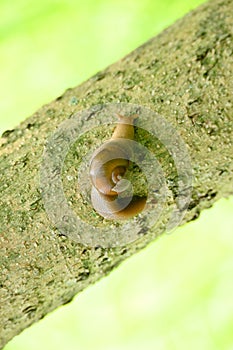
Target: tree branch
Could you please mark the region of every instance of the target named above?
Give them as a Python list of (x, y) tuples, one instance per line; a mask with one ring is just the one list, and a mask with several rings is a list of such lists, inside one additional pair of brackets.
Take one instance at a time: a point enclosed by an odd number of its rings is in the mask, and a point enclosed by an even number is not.
[[(114, 102), (130, 103), (144, 106), (163, 117), (178, 133), (185, 143), (192, 163), (193, 182), (190, 202), (182, 223), (195, 219), (203, 209), (209, 207), (217, 200), (233, 194), (233, 142), (232, 131), (233, 107), (232, 98), (233, 84), (232, 80), (233, 72), (232, 50), (233, 44), (233, 9), (231, 0), (213, 0), (189, 14), (155, 38), (147, 42), (124, 58), (93, 77), (78, 87), (71, 89), (51, 103), (43, 107), (14, 130), (6, 131), (0, 141), (0, 185), (1, 191), (0, 226), (1, 234), (0, 238), (1, 252), (0, 258), (1, 274), (0, 286), (1, 318), (0, 347), (4, 346), (15, 335), (60, 305), (69, 302), (75, 294), (108, 273), (123, 260), (145, 246), (164, 230), (164, 224), (174, 207), (177, 197), (177, 175), (179, 169), (170, 171), (171, 156), (162, 143), (156, 153), (159, 141), (155, 142), (145, 130), (136, 129), (136, 140), (155, 152), (165, 172), (173, 198), (168, 198), (160, 223), (143, 232), (138, 239), (124, 245), (104, 248), (99, 245), (86, 246), (61, 233), (48, 218), (41, 196), (39, 176), (46, 141), (64, 120), (71, 120), (77, 113), (93, 106)], [(87, 155), (89, 148), (88, 139), (91, 146), (112, 133), (113, 128), (105, 125), (81, 138), (64, 163), (63, 176), (65, 191), (78, 215), (85, 221), (92, 225), (89, 235), (94, 236), (96, 228), (108, 230), (113, 222), (101, 220), (82, 196), (82, 188), (74, 188), (76, 182), (67, 181), (68, 170), (74, 174), (82, 159), (82, 151)], [(134, 230), (133, 219), (129, 223), (129, 230)], [(116, 231), (122, 224), (115, 224)], [(99, 112), (94, 106), (91, 111)]]

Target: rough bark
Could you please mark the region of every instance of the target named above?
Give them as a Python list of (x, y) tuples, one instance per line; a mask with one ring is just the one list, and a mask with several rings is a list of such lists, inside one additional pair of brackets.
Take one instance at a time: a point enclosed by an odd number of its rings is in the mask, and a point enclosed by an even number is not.
[[(45, 143), (50, 134), (65, 120), (78, 111), (100, 104), (119, 101), (144, 105), (163, 116), (179, 132), (187, 146), (191, 158), (193, 175), (192, 196), (188, 209), (182, 223), (195, 219), (203, 209), (210, 207), (217, 199), (233, 194), (233, 134), (232, 130), (233, 110), (232, 94), (233, 90), (233, 4), (231, 0), (213, 0), (187, 15), (156, 37), (150, 40), (127, 56), (74, 89), (70, 89), (63, 95), (41, 109), (14, 130), (6, 131), (0, 141), (0, 186), (1, 190), (0, 227), (1, 232), (0, 239), (1, 250), (0, 261), (1, 274), (0, 285), (0, 347), (4, 346), (15, 335), (60, 305), (69, 302), (75, 294), (108, 273), (123, 260), (145, 246), (162, 232), (159, 228), (153, 228), (127, 246), (114, 248), (86, 247), (59, 233), (48, 218), (43, 205), (39, 188), (39, 171)], [(170, 159), (165, 157), (164, 166), (168, 166)], [(103, 225), (112, 225), (106, 221)], [(170, 186), (176, 186), (175, 181)]]

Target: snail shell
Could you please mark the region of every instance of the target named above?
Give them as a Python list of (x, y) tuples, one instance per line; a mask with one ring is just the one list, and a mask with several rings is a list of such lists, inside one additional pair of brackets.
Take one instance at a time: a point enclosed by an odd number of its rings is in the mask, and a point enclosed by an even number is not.
[(118, 220), (127, 219), (136, 215), (142, 211), (146, 204), (146, 197), (141, 197), (134, 195), (129, 196), (129, 189), (132, 193), (132, 186), (130, 182), (123, 177), (129, 165), (130, 158), (133, 152), (132, 145), (128, 140), (134, 140), (134, 121), (139, 116), (135, 115), (127, 117), (118, 114), (119, 121), (110, 140), (101, 145), (93, 154), (90, 165), (90, 176), (92, 184), (91, 200), (94, 208), (100, 215), (107, 219), (111, 219)]

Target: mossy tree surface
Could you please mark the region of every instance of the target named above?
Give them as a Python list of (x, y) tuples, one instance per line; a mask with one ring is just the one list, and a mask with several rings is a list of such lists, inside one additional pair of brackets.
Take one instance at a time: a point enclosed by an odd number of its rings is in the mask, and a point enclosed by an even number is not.
[[(233, 140), (232, 123), (233, 107), (232, 98), (233, 84), (232, 80), (233, 72), (233, 5), (231, 0), (216, 0), (203, 5), (145, 44), (121, 60), (74, 89), (69, 90), (50, 104), (45, 106), (15, 129), (4, 133), (1, 139), (0, 158), (0, 167), (1, 207), (0, 211), (1, 249), (0, 263), (1, 267), (0, 297), (1, 303), (0, 317), (1, 321), (0, 346), (4, 346), (11, 338), (58, 306), (68, 302), (78, 292), (108, 273), (123, 260), (146, 245), (157, 236), (158, 232), (152, 230), (141, 238), (126, 247), (104, 249), (99, 247), (93, 248), (85, 247), (59, 234), (49, 220), (43, 206), (39, 189), (39, 171), (45, 143), (51, 133), (65, 120), (77, 112), (95, 105), (113, 102), (125, 102), (143, 105), (158, 113), (168, 120), (177, 130), (187, 145), (191, 157), (193, 172), (193, 189), (191, 202), (183, 222), (187, 222), (198, 217), (201, 210), (210, 206), (218, 199), (233, 194)], [(100, 136), (101, 130), (91, 137), (92, 141)], [(72, 191), (73, 184), (67, 184), (67, 191)]]

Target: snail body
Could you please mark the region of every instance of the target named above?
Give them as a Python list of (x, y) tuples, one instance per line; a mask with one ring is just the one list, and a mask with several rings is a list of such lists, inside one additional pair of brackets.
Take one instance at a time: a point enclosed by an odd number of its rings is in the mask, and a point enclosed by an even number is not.
[(91, 199), (94, 209), (102, 216), (107, 219), (122, 220), (127, 219), (136, 215), (144, 209), (147, 197), (141, 197), (134, 195), (129, 195), (129, 190), (132, 190), (132, 186), (130, 182), (123, 178), (128, 167), (133, 150), (132, 149), (132, 144), (128, 141), (134, 139), (134, 122), (138, 115), (132, 115), (129, 117), (118, 115), (119, 121), (110, 140), (107, 141), (96, 150), (91, 158), (90, 167), (90, 176), (92, 184)]

